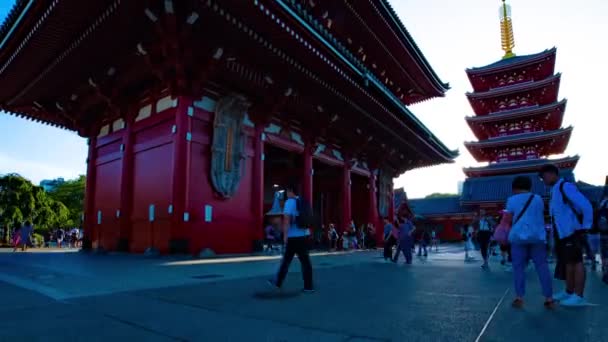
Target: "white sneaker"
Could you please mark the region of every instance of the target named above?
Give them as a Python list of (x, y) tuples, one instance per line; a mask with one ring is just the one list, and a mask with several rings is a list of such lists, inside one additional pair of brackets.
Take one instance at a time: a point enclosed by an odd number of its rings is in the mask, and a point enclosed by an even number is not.
[(589, 303), (583, 298), (575, 294), (573, 294), (568, 298), (560, 302), (560, 305), (565, 306), (569, 306), (573, 307), (580, 306), (585, 306)]
[(563, 291), (556, 294), (553, 297), (553, 299), (560, 302), (565, 300), (572, 296), (573, 295), (566, 293), (568, 292)]

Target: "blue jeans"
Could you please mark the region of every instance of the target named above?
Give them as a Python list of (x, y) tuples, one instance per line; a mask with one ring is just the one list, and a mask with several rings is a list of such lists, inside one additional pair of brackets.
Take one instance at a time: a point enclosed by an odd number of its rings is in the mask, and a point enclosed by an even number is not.
[(552, 281), (547, 261), (547, 254), (546, 245), (543, 243), (532, 243), (528, 244), (512, 244), (511, 247), (513, 272), (515, 292), (518, 297), (523, 297), (525, 294), (525, 270), (530, 258), (534, 262), (541, 286), (543, 294), (546, 298), (551, 298), (553, 294), (552, 289)]
[(413, 239), (411, 238), (406, 238), (400, 240), (395, 254), (393, 260), (393, 262), (397, 262), (399, 254), (402, 252), (406, 260), (406, 263), (411, 264), (412, 262), (412, 257)]

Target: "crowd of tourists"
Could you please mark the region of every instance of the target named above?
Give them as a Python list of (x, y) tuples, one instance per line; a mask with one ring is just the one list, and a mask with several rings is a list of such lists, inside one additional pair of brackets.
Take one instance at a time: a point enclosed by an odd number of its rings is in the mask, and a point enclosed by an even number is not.
[(54, 247), (61, 248), (79, 248), (82, 246), (83, 230), (78, 228), (74, 228), (68, 231), (60, 228), (45, 231), (42, 235), (42, 240), (39, 241), (33, 238), (34, 236), (34, 229), (33, 225), (30, 221), (26, 221), (22, 224), (17, 224), (12, 231), (11, 238), (12, 236), (13, 253), (19, 250), (26, 251), (29, 247), (46, 248)]
[[(551, 309), (558, 303), (565, 306), (584, 306), (588, 304), (585, 294), (586, 271), (585, 260), (593, 272), (598, 266), (597, 258), (599, 253), (603, 274), (602, 280), (608, 284), (608, 193), (600, 201), (592, 204), (577, 188), (575, 184), (566, 181), (559, 176), (559, 169), (553, 165), (545, 165), (538, 175), (550, 189), (549, 211), (550, 223), (545, 223), (545, 203), (540, 196), (532, 193), (532, 180), (525, 176), (516, 177), (512, 184), (513, 195), (508, 200), (498, 222), (481, 210), (478, 217), (465, 229), (465, 260), (472, 260), (471, 251), (479, 248), (483, 260), (482, 269), (490, 270), (489, 260), (491, 256), (498, 253), (493, 249), (499, 246), (502, 256), (501, 264), (506, 266), (505, 270), (513, 272), (513, 279), (516, 298), (512, 303), (515, 308), (523, 308), (525, 291), (525, 272), (530, 262), (534, 264), (545, 300), (544, 305)], [(555, 264), (553, 278), (563, 282), (563, 290), (554, 294), (549, 266), (554, 260)]]
[[(565, 306), (584, 306), (588, 304), (585, 294), (586, 271), (584, 261), (588, 260), (591, 268), (595, 270), (597, 254), (600, 253), (604, 282), (608, 283), (608, 193), (595, 206), (577, 189), (576, 185), (561, 178), (559, 170), (555, 165), (545, 165), (538, 175), (550, 190), (549, 210), (550, 224), (545, 223), (545, 204), (542, 197), (532, 192), (532, 178), (518, 175), (512, 182), (512, 194), (508, 199), (499, 219), (495, 220), (482, 210), (471, 225), (465, 229), (465, 258), (470, 259), (473, 250), (479, 249), (483, 260), (482, 270), (490, 270), (490, 257), (497, 254), (496, 248), (500, 248), (502, 259), (500, 263), (513, 273), (513, 284), (515, 297), (511, 305), (516, 308), (523, 308), (526, 289), (526, 272), (531, 262), (534, 266), (541, 286), (545, 307), (552, 310), (558, 304)], [(283, 236), (272, 235), (272, 239), (281, 241), (285, 247), (277, 275), (268, 282), (274, 288), (281, 288), (293, 257), (297, 255), (301, 264), (305, 292), (313, 292), (312, 266), (309, 255), (309, 245), (311, 234), (307, 218), (311, 217), (312, 212), (307, 203), (298, 197), (294, 185), (285, 190), (286, 197), (276, 223)], [(399, 217), (394, 223), (385, 218), (383, 236), (383, 256), (386, 261), (397, 262), (402, 253), (407, 264), (412, 264), (416, 241), (419, 247), (418, 255), (425, 258), (428, 254), (428, 246), (438, 248), (438, 240), (434, 230), (417, 229), (410, 217)], [(375, 228), (370, 224), (364, 225), (358, 230), (353, 222), (340, 235), (334, 224), (330, 224), (313, 237), (317, 245), (325, 245), (328, 249), (344, 248), (375, 248)], [(549, 266), (554, 257), (555, 263), (553, 278), (563, 282), (563, 290), (554, 294), (553, 282)], [(267, 238), (276, 230), (267, 229)]]
[[(314, 229), (311, 236), (312, 249), (316, 250), (333, 251), (364, 250), (375, 249), (377, 244), (376, 239), (376, 227), (371, 223), (363, 224), (358, 227), (353, 220), (343, 231), (339, 232), (334, 223), (327, 225), (321, 225), (318, 229)], [(283, 232), (281, 226), (280, 221), (269, 219), (264, 232), (265, 236), (264, 251), (268, 253), (282, 252)]]

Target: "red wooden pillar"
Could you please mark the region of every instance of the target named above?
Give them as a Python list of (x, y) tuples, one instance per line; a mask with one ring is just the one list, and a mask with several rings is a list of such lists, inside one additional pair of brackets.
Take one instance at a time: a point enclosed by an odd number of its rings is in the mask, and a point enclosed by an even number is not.
[(303, 164), (302, 187), (302, 193), (303, 199), (309, 203), (312, 207), (313, 201), (313, 151), (313, 145), (310, 141), (306, 141), (303, 153)]
[(342, 223), (341, 232), (348, 228), (352, 219), (351, 204), (351, 174), (350, 170), (351, 166), (346, 157), (345, 162), (343, 166), (342, 179)]
[(97, 138), (94, 136), (88, 140), (89, 148), (87, 162), (87, 171), (85, 195), (85, 199), (84, 230), (84, 234), (83, 249), (91, 250), (92, 246), (93, 240), (96, 235), (95, 230), (97, 215), (95, 211), (95, 194), (96, 172)]
[(169, 247), (174, 252), (187, 252), (187, 248), (188, 234), (185, 228), (184, 219), (184, 215), (188, 201), (188, 192), (190, 161), (190, 157), (192, 133), (192, 128), (191, 117), (194, 113), (193, 102), (191, 98), (183, 96), (177, 96), (177, 106), (175, 114), (175, 128), (173, 158), (173, 173), (171, 202), (168, 209), (171, 223)]
[(389, 199), (388, 214), (389, 220), (393, 223), (395, 219), (394, 197), (393, 181), (392, 179), (391, 179), (389, 187)]
[(125, 119), (126, 126), (123, 135), (122, 154), (123, 152), (121, 178), (121, 195), (119, 213), (119, 223), (120, 225), (118, 247), (116, 248), (121, 251), (128, 251), (131, 238), (131, 221), (133, 202), (134, 152), (134, 139), (133, 132), (134, 116), (130, 111)]
[(254, 154), (253, 158), (252, 199), (252, 209), (254, 217), (253, 236), (253, 241), (263, 241), (264, 201), (264, 132), (265, 124), (260, 122), (256, 122), (254, 130)]
[(383, 239), (383, 226), (380, 220), (378, 212), (377, 197), (377, 186), (376, 188), (377, 176), (375, 170), (370, 170), (370, 174), (368, 188), (369, 199), (369, 203), (368, 222), (373, 224), (376, 230), (376, 241), (381, 242)]

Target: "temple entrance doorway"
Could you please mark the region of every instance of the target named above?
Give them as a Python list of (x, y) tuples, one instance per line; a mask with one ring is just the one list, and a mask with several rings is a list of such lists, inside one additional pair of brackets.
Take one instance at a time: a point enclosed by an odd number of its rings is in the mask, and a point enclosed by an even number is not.
[(269, 144), (265, 144), (264, 149), (264, 213), (268, 212), (271, 208), (273, 204), (274, 195), (277, 190), (282, 190), (287, 186), (289, 182), (293, 181), (301, 183), (303, 163), (300, 153), (292, 152)]
[(364, 225), (369, 224), (369, 215), (370, 211), (369, 204), (369, 178), (355, 173), (351, 172), (351, 202), (352, 218), (358, 230)]
[(313, 160), (313, 167), (314, 171), (313, 180), (313, 208), (319, 219), (321, 224), (327, 229), (330, 223), (335, 224), (338, 231), (341, 231), (340, 222), (341, 184), (340, 180), (341, 175), (341, 171), (340, 167), (328, 165), (318, 160)]

